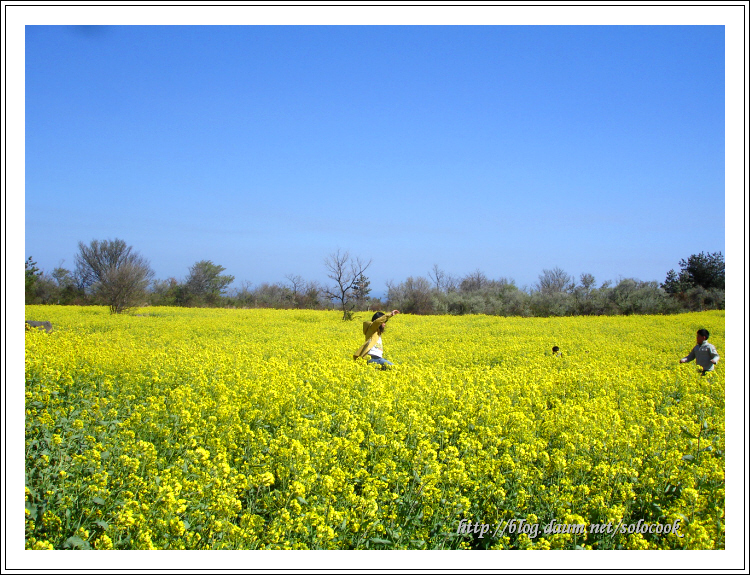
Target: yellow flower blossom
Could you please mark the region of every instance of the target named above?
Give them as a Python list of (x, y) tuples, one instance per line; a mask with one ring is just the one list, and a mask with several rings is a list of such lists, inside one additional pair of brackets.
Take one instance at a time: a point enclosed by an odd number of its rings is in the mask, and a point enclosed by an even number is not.
[[(711, 330), (711, 343), (724, 350), (724, 311), (669, 316), (587, 317), (537, 319), (478, 316), (399, 316), (391, 345), (396, 368), (386, 373), (350, 359), (359, 342), (357, 332), (335, 312), (249, 309), (149, 308), (147, 313), (111, 315), (105, 307), (26, 306), (28, 317), (43, 314), (60, 327), (52, 336), (26, 333), (26, 511), (26, 549), (380, 549), (724, 549), (725, 508), (724, 364), (720, 362), (709, 378), (676, 363), (687, 352), (696, 324)], [(496, 524), (512, 520), (540, 528), (478, 536), (457, 533), (460, 520)], [(582, 532), (542, 530), (552, 522), (586, 526)], [(626, 530), (639, 522), (660, 527), (661, 534)], [(553, 359), (547, 351), (560, 344), (565, 355)]]

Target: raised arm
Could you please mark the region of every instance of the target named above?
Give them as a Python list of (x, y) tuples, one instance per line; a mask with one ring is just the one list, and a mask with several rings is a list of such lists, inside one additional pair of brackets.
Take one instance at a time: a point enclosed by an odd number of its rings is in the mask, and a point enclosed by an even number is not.
[(366, 339), (369, 339), (372, 335), (376, 333), (380, 326), (386, 322), (395, 315), (400, 313), (397, 309), (390, 312), (381, 316), (372, 322), (367, 331), (365, 335)]
[(393, 310), (392, 312), (382, 315), (370, 324), (365, 333), (365, 342), (353, 356), (355, 360), (366, 355), (376, 342), (375, 334), (377, 333), (379, 327), (389, 319), (400, 312), (397, 310)]

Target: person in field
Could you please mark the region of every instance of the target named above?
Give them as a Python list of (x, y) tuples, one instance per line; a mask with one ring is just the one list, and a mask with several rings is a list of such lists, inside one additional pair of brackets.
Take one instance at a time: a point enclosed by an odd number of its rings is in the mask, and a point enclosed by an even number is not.
[(709, 332), (705, 329), (699, 329), (696, 333), (696, 344), (689, 354), (679, 360), (679, 364), (689, 362), (695, 359), (696, 363), (703, 369), (703, 374), (713, 371), (720, 358), (715, 347), (707, 341), (709, 337)]
[(552, 351), (552, 356), (556, 357), (560, 357), (562, 356), (562, 352), (561, 352), (559, 347), (557, 346), (553, 346)]
[(382, 370), (394, 364), (383, 357), (383, 350), (382, 335), (385, 330), (386, 322), (392, 317), (400, 312), (394, 309), (391, 313), (386, 313), (378, 311), (372, 317), (371, 321), (367, 321), (363, 322), (363, 330), (366, 341), (357, 351), (353, 356), (355, 360), (369, 355), (369, 359), (367, 363), (374, 363), (380, 365)]

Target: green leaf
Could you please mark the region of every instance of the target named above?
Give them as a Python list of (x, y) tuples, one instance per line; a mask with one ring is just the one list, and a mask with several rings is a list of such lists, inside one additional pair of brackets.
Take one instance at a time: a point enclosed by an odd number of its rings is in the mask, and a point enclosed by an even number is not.
[(183, 520), (183, 525), (186, 530), (189, 530), (191, 526), (190, 522), (187, 520)]
[(378, 544), (390, 545), (391, 541), (385, 539), (374, 537), (369, 539), (369, 541), (373, 543)]
[(89, 549), (90, 547), (89, 543), (77, 536), (72, 536), (67, 539), (64, 544), (64, 547), (68, 548), (73, 547), (81, 549)]
[(308, 505), (308, 503), (303, 497), (299, 496), (296, 498), (299, 503), (303, 505)]
[(688, 431), (685, 427), (681, 427), (681, 430), (684, 435), (693, 439), (697, 439), (697, 436), (694, 435)]
[(109, 525), (106, 521), (102, 520), (96, 520), (95, 523), (97, 525), (103, 529), (103, 530), (107, 530), (109, 526)]
[(693, 462), (695, 458), (694, 456), (690, 454), (687, 454), (682, 457), (682, 460), (690, 462)]
[(98, 505), (105, 505), (105, 500), (98, 496), (91, 499), (92, 502)]

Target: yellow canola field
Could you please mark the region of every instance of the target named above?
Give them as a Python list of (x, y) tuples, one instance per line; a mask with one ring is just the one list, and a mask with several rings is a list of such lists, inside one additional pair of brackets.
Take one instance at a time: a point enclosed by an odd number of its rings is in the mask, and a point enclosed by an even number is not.
[[(144, 308), (127, 315), (110, 315), (104, 307), (26, 306), (26, 319), (52, 321), (55, 329), (26, 331), (26, 546), (30, 549), (90, 548), (95, 549), (723, 549), (725, 544), (724, 311), (669, 316), (542, 318), (399, 315), (390, 320), (384, 338), (385, 356), (396, 365), (386, 372), (351, 357), (363, 340), (361, 325), (371, 314), (360, 313), (354, 322), (342, 322), (340, 312), (308, 311)], [(708, 329), (722, 359), (713, 373), (702, 377), (694, 363), (677, 364), (692, 348), (698, 328)], [(630, 525), (679, 524), (677, 533), (594, 532), (589, 524)], [(512, 521), (539, 525), (539, 533), (495, 532), (495, 527)], [(543, 529), (551, 523), (588, 525), (583, 534)], [(461, 521), (493, 526), (488, 534), (461, 531)], [(552, 357), (552, 345), (560, 346), (563, 357)]]

